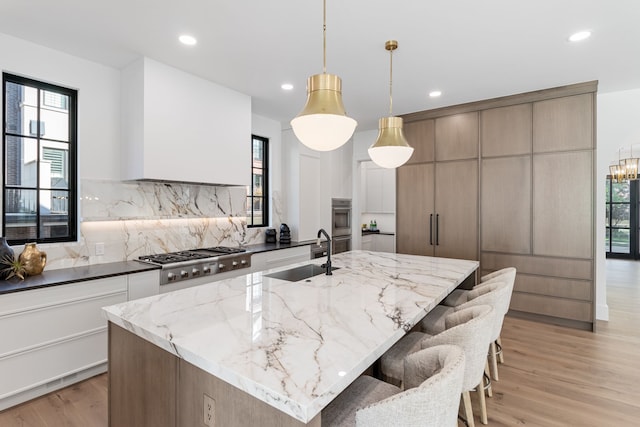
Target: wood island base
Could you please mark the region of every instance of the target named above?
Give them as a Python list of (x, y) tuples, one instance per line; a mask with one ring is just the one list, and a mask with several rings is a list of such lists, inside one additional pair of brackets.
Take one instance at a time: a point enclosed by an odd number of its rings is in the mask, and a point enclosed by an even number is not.
[[(220, 427), (251, 426), (273, 426), (290, 427), (309, 426), (320, 427), (320, 413), (306, 424), (177, 357), (172, 354), (116, 325), (109, 321), (109, 427), (171, 427), (188, 426), (199, 427), (216, 426)], [(213, 422), (205, 424), (205, 394), (214, 400)]]

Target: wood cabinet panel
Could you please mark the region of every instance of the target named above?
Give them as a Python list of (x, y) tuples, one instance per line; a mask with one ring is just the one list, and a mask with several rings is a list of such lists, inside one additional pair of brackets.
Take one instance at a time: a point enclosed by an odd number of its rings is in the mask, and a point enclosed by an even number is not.
[(535, 275), (552, 276), (562, 278), (592, 280), (593, 276), (592, 261), (588, 260), (569, 259), (505, 254), (487, 253), (483, 253), (481, 260), (483, 271), (483, 275), (496, 270), (506, 267), (515, 267), (518, 274), (522, 273)]
[(434, 213), (434, 200), (433, 196), (434, 176), (434, 163), (415, 165), (406, 165), (397, 169), (397, 209), (396, 218), (397, 252), (406, 254), (423, 255), (433, 255), (433, 246), (429, 244), (430, 232), (429, 222), (430, 215)]
[(177, 400), (177, 426), (204, 426), (203, 422), (204, 404), (204, 393), (214, 400), (214, 426), (246, 426), (285, 427), (320, 426), (321, 415), (317, 415), (309, 423), (305, 424), (264, 402), (196, 367), (183, 360), (179, 360), (179, 366)]
[(527, 313), (532, 313), (572, 320), (587, 322), (593, 322), (592, 304), (589, 302), (560, 298), (532, 294), (522, 293), (514, 291), (509, 309)]
[(481, 250), (490, 251), (529, 254), (531, 250), (531, 156), (486, 159), (482, 161), (481, 183), (482, 187), (481, 194)]
[(406, 164), (411, 164), (429, 162), (434, 161), (435, 133), (435, 121), (431, 119), (404, 123), (403, 130), (408, 143), (415, 149), (411, 157)]
[(136, 336), (109, 321), (109, 427), (131, 426), (176, 427), (176, 420), (177, 358), (161, 348)]
[(591, 281), (580, 280), (564, 279), (540, 276), (534, 276), (522, 274), (517, 274), (515, 286), (515, 291), (534, 294), (559, 297), (564, 298), (580, 300), (589, 302), (593, 300), (592, 292), (593, 284)]
[(435, 119), (435, 155), (436, 161), (440, 161), (478, 158), (478, 140), (479, 136), (478, 125), (478, 112), (466, 113), (442, 117)]
[(532, 129), (532, 104), (522, 104), (486, 110), (481, 112), (481, 144), (483, 157), (516, 155), (527, 154), (531, 153)]
[(555, 256), (575, 258), (592, 258), (593, 194), (592, 172), (593, 168), (592, 151), (535, 155), (533, 161), (533, 253), (537, 255)]
[(534, 103), (533, 108), (533, 152), (539, 152), (564, 151), (569, 150), (594, 148), (593, 133), (594, 107), (593, 94), (589, 93), (579, 95), (547, 100)]
[(437, 231), (435, 252), (436, 256), (478, 260), (478, 254), (477, 246), (478, 226), (478, 160), (467, 160), (454, 162), (436, 163), (436, 182), (435, 193), (436, 223), (434, 227)]

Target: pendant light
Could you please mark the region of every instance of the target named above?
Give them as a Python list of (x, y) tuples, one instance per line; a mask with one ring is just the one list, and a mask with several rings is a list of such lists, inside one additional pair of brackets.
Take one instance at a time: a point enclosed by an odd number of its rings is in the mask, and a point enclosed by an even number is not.
[(341, 90), (342, 83), (340, 78), (336, 75), (326, 73), (326, 0), (323, 0), (323, 73), (314, 75), (307, 79), (307, 100), (303, 109), (290, 123), (297, 138), (306, 146), (317, 151), (329, 151), (340, 147), (350, 139), (354, 132), (357, 124), (356, 120), (347, 116), (343, 104)]
[(385, 43), (385, 48), (390, 54), (390, 72), (389, 95), (390, 103), (389, 114), (391, 116), (379, 119), (379, 133), (376, 141), (368, 150), (369, 155), (373, 162), (382, 167), (387, 168), (396, 168), (407, 162), (411, 156), (414, 150), (408, 143), (403, 132), (403, 118), (393, 116), (392, 109), (392, 82), (393, 78), (392, 73), (392, 56), (393, 52), (398, 46), (398, 42), (394, 40), (390, 40)]

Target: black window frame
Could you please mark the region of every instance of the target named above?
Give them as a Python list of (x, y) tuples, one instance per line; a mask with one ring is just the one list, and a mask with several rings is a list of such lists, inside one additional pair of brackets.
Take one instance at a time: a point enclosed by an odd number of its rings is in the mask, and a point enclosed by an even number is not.
[[(247, 224), (248, 228), (267, 227), (269, 224), (269, 172), (269, 138), (258, 136), (251, 134), (251, 182), (247, 189), (247, 202), (246, 206), (247, 216)], [(253, 173), (255, 168), (262, 169), (262, 195), (258, 196), (254, 194), (254, 185), (256, 174)], [(260, 141), (262, 145), (262, 165), (257, 167), (254, 163), (254, 141)], [(256, 224), (253, 207), (255, 199), (262, 199), (262, 222)]]
[[(605, 201), (605, 207), (609, 213), (609, 217), (605, 227), (609, 243), (606, 249), (606, 258), (640, 259), (640, 182), (636, 180), (627, 181), (629, 185), (629, 202), (612, 202), (614, 180), (608, 175), (606, 183), (609, 196)], [(613, 242), (613, 234), (614, 230), (626, 230), (629, 229), (629, 252), (612, 252)], [(613, 205), (629, 205), (629, 227), (616, 227), (612, 225), (613, 219)]]
[[(9, 244), (16, 245), (32, 242), (41, 243), (74, 242), (78, 241), (78, 222), (77, 201), (78, 197), (77, 170), (77, 137), (78, 91), (73, 89), (21, 76), (3, 72), (2, 97), (3, 122), (2, 141), (3, 163), (2, 186), (2, 235), (6, 237)], [(43, 101), (45, 92), (53, 92), (68, 96), (68, 103), (67, 108), (69, 120), (68, 125), (68, 141), (62, 141), (43, 137), (41, 130), (34, 135), (26, 135), (7, 131), (7, 83), (11, 83), (36, 88), (38, 92), (37, 101), (37, 114), (38, 130), (40, 127), (41, 119), (40, 115), (41, 109), (46, 108)], [(68, 144), (68, 189), (62, 191), (67, 191), (67, 218), (64, 223), (68, 231), (66, 235), (50, 237), (43, 237), (43, 227), (41, 223), (40, 194), (43, 190), (57, 191), (55, 188), (41, 186), (40, 179), (40, 169), (42, 141), (48, 141)], [(7, 185), (7, 141), (9, 137), (24, 138), (35, 140), (37, 144), (37, 162), (35, 187), (26, 187), (22, 185)], [(32, 190), (36, 192), (37, 208), (35, 214), (35, 238), (7, 238), (7, 192), (13, 190), (26, 190)]]

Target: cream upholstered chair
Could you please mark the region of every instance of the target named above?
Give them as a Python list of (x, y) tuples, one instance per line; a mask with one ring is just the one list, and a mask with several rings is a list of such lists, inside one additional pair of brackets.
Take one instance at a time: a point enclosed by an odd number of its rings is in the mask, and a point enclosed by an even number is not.
[(399, 426), (427, 426), (440, 427), (455, 426), (464, 372), (465, 356), (459, 347), (448, 345), (442, 345), (419, 351), (407, 356), (404, 360), (407, 390), (402, 392), (396, 387), (367, 376), (360, 377), (324, 409), (321, 416), (322, 426)]
[(445, 320), (448, 315), (458, 310), (462, 310), (471, 306), (482, 304), (486, 304), (494, 307), (496, 311), (494, 323), (491, 328), (491, 339), (487, 347), (488, 355), (486, 362), (486, 384), (485, 388), (489, 396), (492, 396), (492, 388), (491, 384), (490, 371), (494, 372), (494, 378), (497, 378), (497, 364), (492, 363), (496, 360), (496, 352), (495, 341), (500, 335), (504, 318), (508, 310), (513, 287), (511, 283), (500, 281), (500, 278), (494, 278), (471, 290), (466, 293), (469, 300), (455, 307), (451, 307), (440, 305), (436, 306), (421, 322), (421, 326), (422, 330), (429, 334), (435, 334), (444, 329)]
[[(470, 426), (474, 425), (469, 392), (478, 387), (481, 412), (481, 421), (486, 424), (486, 407), (484, 399), (483, 378), (484, 369), (486, 362), (486, 352), (489, 345), (495, 318), (494, 309), (489, 305), (476, 305), (457, 311), (452, 310), (445, 320), (445, 329), (436, 335), (430, 335), (417, 332), (411, 333), (406, 336), (390, 349), (381, 359), (381, 369), (383, 378), (397, 383), (399, 379), (407, 381), (408, 376), (404, 369), (402, 362), (408, 353), (412, 353), (422, 348), (430, 347), (441, 344), (450, 344), (460, 346), (465, 354), (465, 372), (462, 395), (466, 419)], [(406, 387), (403, 381), (402, 385)]]
[[(489, 283), (499, 281), (503, 281), (508, 283), (510, 287), (506, 300), (500, 304), (505, 316), (508, 311), (515, 282), (516, 274), (516, 269), (512, 267), (507, 267), (483, 276), (480, 283), (473, 288), (477, 289)], [(500, 335), (504, 318), (498, 319), (500, 324), (496, 326), (495, 335), (489, 350), (489, 362), (491, 370), (491, 377), (497, 381), (499, 380), (498, 369), (498, 361), (504, 364), (504, 359)], [(453, 307), (458, 306), (468, 301), (470, 290), (453, 290), (453, 292), (440, 304)]]

